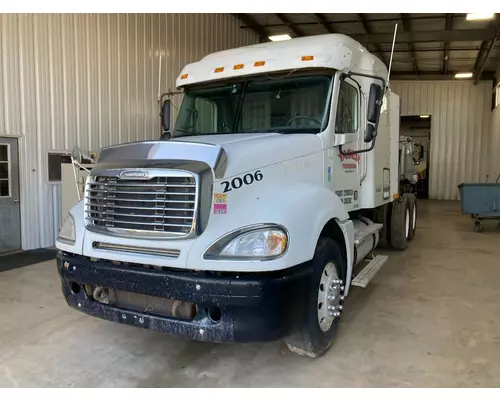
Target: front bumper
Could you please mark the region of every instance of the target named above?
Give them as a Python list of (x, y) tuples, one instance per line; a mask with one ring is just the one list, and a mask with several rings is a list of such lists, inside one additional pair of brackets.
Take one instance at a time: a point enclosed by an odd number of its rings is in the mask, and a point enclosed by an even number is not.
[[(310, 269), (307, 265), (302, 265), (274, 273), (262, 273), (239, 275), (220, 275), (204, 272), (170, 270), (166, 271), (152, 270), (142, 266), (131, 266), (117, 265), (104, 260), (94, 262), (85, 257), (58, 252), (57, 265), (62, 285), (62, 290), (68, 305), (87, 314), (104, 319), (168, 333), (196, 340), (203, 340), (219, 342), (250, 342), (278, 340), (290, 334), (303, 320), (308, 302)], [(123, 291), (195, 303), (198, 311), (191, 321), (134, 311), (101, 303), (88, 296), (85, 290), (74, 291), (75, 283), (79, 285), (90, 284)], [(217, 307), (221, 310), (221, 319), (214, 323), (208, 316), (208, 308)]]

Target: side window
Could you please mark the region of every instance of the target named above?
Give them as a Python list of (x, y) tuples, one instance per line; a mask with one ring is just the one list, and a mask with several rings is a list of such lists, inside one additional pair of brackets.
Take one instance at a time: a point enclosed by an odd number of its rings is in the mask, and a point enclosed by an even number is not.
[(10, 190), (10, 175), (9, 150), (9, 146), (5, 144), (0, 144), (0, 197), (8, 197), (11, 195)]
[(339, 96), (338, 100), (335, 124), (335, 133), (355, 133), (358, 131), (359, 111), (359, 98), (358, 89), (354, 86), (342, 80), (340, 84)]

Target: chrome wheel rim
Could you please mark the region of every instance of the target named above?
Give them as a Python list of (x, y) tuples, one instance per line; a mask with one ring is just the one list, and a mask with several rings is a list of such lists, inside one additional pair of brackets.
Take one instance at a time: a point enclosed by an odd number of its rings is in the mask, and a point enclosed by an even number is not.
[(410, 212), (409, 207), (406, 211), (405, 218), (405, 233), (407, 240), (409, 236), (410, 224)]
[(344, 288), (342, 280), (338, 276), (337, 270), (334, 263), (330, 261), (325, 266), (322, 272), (318, 291), (317, 310), (318, 322), (320, 329), (324, 332), (328, 331), (334, 322), (335, 318), (339, 317), (342, 309), (340, 302), (343, 298), (341, 294)]
[(417, 211), (416, 204), (414, 204), (413, 207), (413, 211), (412, 216), (413, 214), (412, 223), (412, 229), (415, 230), (416, 226)]

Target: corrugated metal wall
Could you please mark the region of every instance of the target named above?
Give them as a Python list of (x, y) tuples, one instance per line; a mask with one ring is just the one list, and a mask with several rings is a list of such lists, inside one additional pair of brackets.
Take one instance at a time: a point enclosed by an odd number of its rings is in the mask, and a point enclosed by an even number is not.
[(492, 82), (486, 82), (475, 85), (469, 81), (432, 82), (414, 81), (408, 82), (391, 82), (391, 89), (401, 97), (401, 115), (420, 115), (427, 114), (431, 115), (431, 134), (429, 180), (429, 198), (438, 199), (454, 200), (459, 199), (457, 185), (463, 182), (475, 182), (484, 181), (489, 170), (490, 124), (491, 96)]
[(491, 153), (490, 162), (490, 167), (489, 171), (491, 180), (496, 180), (500, 173), (500, 104), (492, 111), (491, 116), (491, 138), (490, 155)]
[(20, 171), (23, 250), (53, 245), (60, 223), (60, 185), (48, 183), (47, 155), (49, 151), (71, 151), (75, 145), (86, 151), (117, 143), (158, 137), (159, 121), (156, 102), (158, 89), (159, 58), (162, 54), (162, 91), (175, 88), (175, 78), (185, 64), (197, 60), (214, 51), (257, 43), (256, 35), (247, 30), (240, 30), (238, 20), (227, 14), (0, 14), (0, 136), (20, 136)]

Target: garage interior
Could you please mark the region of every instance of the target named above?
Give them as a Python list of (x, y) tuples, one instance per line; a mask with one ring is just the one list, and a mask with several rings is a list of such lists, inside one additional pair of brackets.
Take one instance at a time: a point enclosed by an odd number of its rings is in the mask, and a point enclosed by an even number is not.
[[(458, 185), (465, 183), (494, 182), (500, 174), (500, 14), (475, 20), (466, 14), (0, 14), (0, 313), (3, 317), (0, 326), (0, 387), (496, 387), (500, 386), (499, 337), (500, 296), (496, 286), (500, 231), (495, 220), (486, 224), (483, 233), (477, 233), (469, 215), (462, 215)], [(66, 306), (56, 268), (54, 244), (66, 211), (62, 183), (65, 159), (77, 149), (89, 154), (109, 145), (158, 138), (161, 132), (157, 94), (175, 89), (175, 81), (184, 66), (213, 52), (270, 41), (275, 36), (299, 37), (336, 33), (349, 35), (389, 66), (395, 24), (398, 24), (390, 78), (390, 89), (401, 97), (400, 134), (410, 136), (423, 147), (423, 158), (416, 167), (423, 177), (418, 193), (419, 219), (415, 238), (405, 252), (384, 250), (390, 259), (366, 289), (353, 289), (347, 300), (336, 340), (327, 355), (313, 360), (288, 353), (285, 343), (223, 344), (190, 341), (156, 332), (92, 318)], [(180, 96), (173, 96), (173, 118), (180, 106)]]

